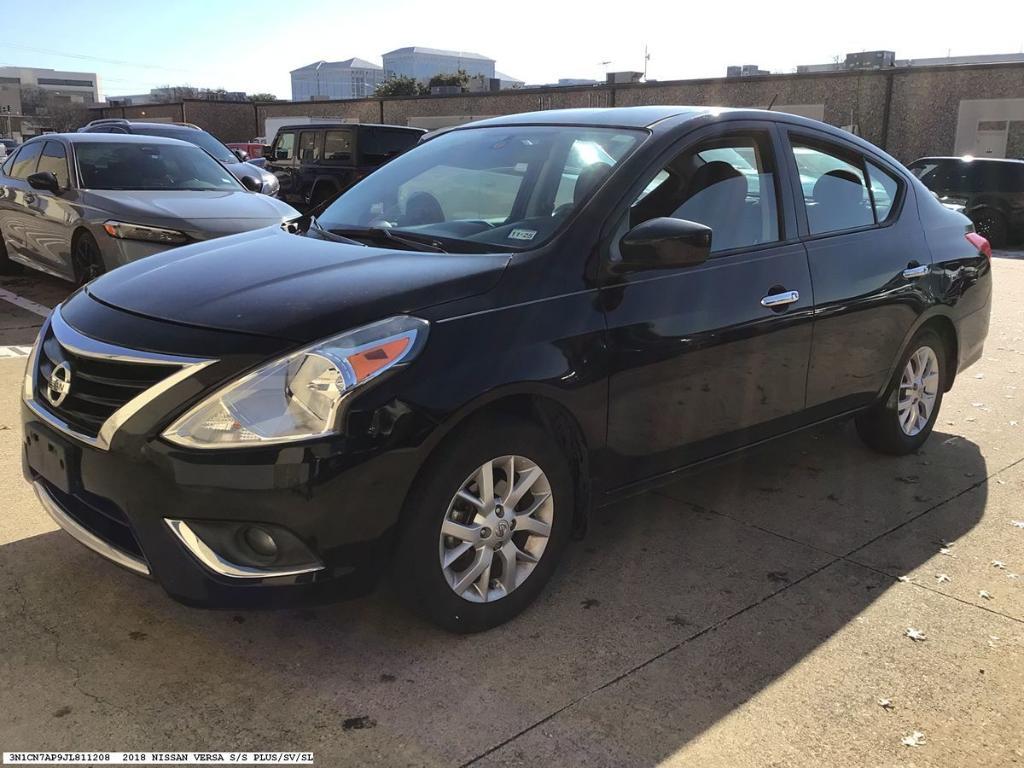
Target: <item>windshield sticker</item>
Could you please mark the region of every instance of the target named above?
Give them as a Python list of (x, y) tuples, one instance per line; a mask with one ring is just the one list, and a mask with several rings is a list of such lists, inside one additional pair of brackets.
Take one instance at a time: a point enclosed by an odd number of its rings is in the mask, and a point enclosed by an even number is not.
[(515, 228), (507, 236), (508, 239), (521, 240), (533, 240), (538, 231), (534, 230)]

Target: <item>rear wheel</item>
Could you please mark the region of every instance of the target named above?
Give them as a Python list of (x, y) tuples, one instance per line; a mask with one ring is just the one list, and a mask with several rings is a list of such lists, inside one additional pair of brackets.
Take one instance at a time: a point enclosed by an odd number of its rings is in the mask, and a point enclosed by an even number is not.
[(75, 281), (78, 285), (83, 285), (103, 274), (106, 270), (99, 247), (92, 235), (87, 232), (83, 232), (75, 239), (72, 249), (72, 259)]
[(857, 431), (864, 442), (875, 451), (896, 455), (904, 455), (919, 450), (930, 434), (938, 415), (949, 373), (946, 345), (937, 332), (925, 328), (914, 337), (896, 372), (888, 394), (884, 401), (858, 416), (856, 422)]
[(549, 435), (537, 425), (503, 416), (479, 419), (448, 440), (426, 467), (407, 500), (393, 566), (397, 591), (409, 607), (448, 631), (475, 632), (499, 625), (521, 612), (536, 598), (552, 574), (569, 538), (572, 523), (573, 485), (568, 463)]
[(1002, 248), (1007, 244), (1008, 236), (1008, 226), (1004, 217), (996, 211), (986, 209), (979, 212), (972, 217), (976, 232), (986, 238), (993, 248)]

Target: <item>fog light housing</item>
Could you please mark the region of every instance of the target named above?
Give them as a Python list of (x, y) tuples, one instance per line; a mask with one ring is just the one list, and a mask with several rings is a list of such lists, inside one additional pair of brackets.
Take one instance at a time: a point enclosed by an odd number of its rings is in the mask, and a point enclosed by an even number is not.
[(324, 569), (323, 563), (296, 535), (284, 527), (273, 524), (231, 521), (181, 520), (165, 519), (166, 524), (186, 548), (204, 567), (221, 576), (243, 579), (259, 579), (312, 573)]

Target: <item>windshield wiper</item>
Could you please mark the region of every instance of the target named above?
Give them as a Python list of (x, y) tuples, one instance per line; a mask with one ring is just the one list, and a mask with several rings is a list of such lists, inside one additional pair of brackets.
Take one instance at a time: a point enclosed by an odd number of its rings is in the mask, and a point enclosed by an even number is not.
[(391, 241), (402, 244), (416, 251), (440, 253), (448, 253), (436, 240), (430, 238), (423, 240), (415, 239), (411, 236), (394, 234), (389, 228), (375, 227), (366, 227), (362, 228), (343, 228), (326, 230), (333, 234), (345, 237), (369, 237), (376, 240)]

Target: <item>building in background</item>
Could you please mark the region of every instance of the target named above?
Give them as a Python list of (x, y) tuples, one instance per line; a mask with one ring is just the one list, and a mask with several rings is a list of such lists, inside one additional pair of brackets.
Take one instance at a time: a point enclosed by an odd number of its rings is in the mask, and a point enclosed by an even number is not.
[(213, 89), (188, 86), (165, 86), (152, 89), (147, 93), (113, 96), (108, 96), (106, 102), (113, 106), (125, 106), (164, 103), (175, 103), (186, 99), (210, 101), (244, 101), (248, 98), (246, 92), (236, 91), (230, 91), (220, 88)]
[(1024, 53), (990, 54), (907, 59), (897, 59), (894, 51), (879, 50), (846, 54), (845, 60), (822, 64), (798, 65), (796, 70), (799, 74), (853, 70), (876, 69), (896, 67), (912, 67), (1017, 63), (1024, 63)]
[(442, 50), (417, 46), (398, 48), (383, 55), (383, 69), (387, 78), (403, 76), (413, 78), (426, 85), (435, 74), (456, 74), (462, 70), (471, 78), (481, 76), (489, 80), (496, 77), (494, 60), (476, 53)]
[(760, 69), (757, 64), (749, 64), (745, 65), (733, 65), (727, 66), (726, 76), (730, 78), (737, 77), (743, 77), (767, 75), (772, 74), (767, 70)]
[(292, 101), (299, 101), (353, 99), (364, 98), (373, 96), (378, 85), (385, 80), (384, 68), (367, 60), (356, 58), (352, 58), (335, 62), (320, 61), (291, 71)]
[(0, 66), (0, 86), (15, 86), (23, 89), (34, 87), (68, 98), (70, 103), (91, 104), (99, 102), (99, 79), (96, 73), (65, 71), (41, 68), (5, 66)]

